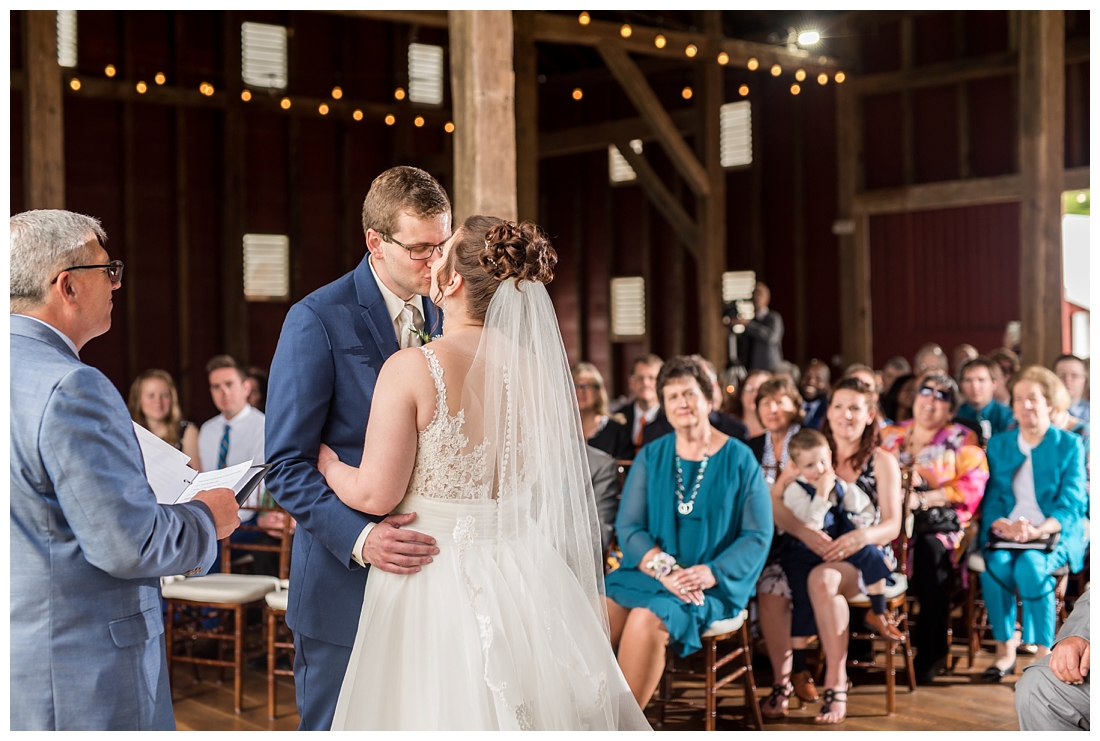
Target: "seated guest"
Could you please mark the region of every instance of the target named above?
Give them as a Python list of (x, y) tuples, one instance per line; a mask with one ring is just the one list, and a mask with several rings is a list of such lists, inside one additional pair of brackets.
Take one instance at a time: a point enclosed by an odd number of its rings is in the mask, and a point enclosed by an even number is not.
[(800, 384), (801, 372), (798, 366), (794, 362), (783, 360), (776, 364), (772, 371), (774, 377), (778, 377), (782, 376), (786, 377), (792, 381), (797, 388)]
[(268, 372), (262, 368), (256, 366), (252, 366), (247, 369), (247, 378), (250, 383), (249, 404), (261, 412), (264, 412), (266, 399), (268, 380)]
[(663, 360), (655, 354), (646, 354), (636, 358), (632, 363), (628, 384), (634, 401), (621, 409), (633, 446), (633, 452), (627, 457), (631, 459), (645, 442), (644, 431), (646, 426), (663, 418), (663, 412), (656, 393), (656, 382), (658, 374), (663, 364)]
[(1071, 399), (1071, 405), (1068, 410), (1070, 415), (1086, 423), (1090, 423), (1090, 402), (1085, 398), (1088, 381), (1088, 372), (1084, 360), (1074, 355), (1063, 355), (1056, 359), (1053, 365), (1053, 370), (1065, 387)]
[(634, 452), (630, 441), (629, 430), (623, 422), (622, 415), (610, 416), (608, 412), (608, 396), (602, 376), (596, 366), (587, 362), (579, 362), (571, 368), (580, 412), (583, 433), (589, 445), (606, 453), (616, 459), (631, 459)]
[(1056, 642), (1049, 656), (1040, 659), (1026, 667), (1015, 688), (1015, 702), (1020, 729), (1024, 731), (1057, 731), (1090, 730), (1090, 589), (1076, 603), (1071, 614), (1058, 633)]
[(962, 545), (964, 528), (975, 514), (982, 499), (988, 474), (985, 456), (973, 431), (961, 425), (950, 422), (958, 407), (958, 390), (954, 380), (944, 373), (933, 373), (926, 376), (919, 390), (912, 420), (888, 427), (883, 432), (882, 448), (896, 456), (903, 468), (911, 468), (913, 488), (909, 505), (914, 514), (914, 524), (910, 588), (920, 605), (920, 620), (916, 624), (913, 639), (918, 653), (914, 662), (918, 681), (929, 683), (946, 664), (948, 645), (949, 594), (953, 572), (953, 553)]
[(951, 360), (951, 367), (956, 381), (961, 384), (961, 372), (964, 365), (971, 360), (979, 357), (979, 353), (975, 347), (969, 344), (961, 344), (952, 349)]
[(918, 376), (931, 371), (939, 371), (947, 374), (948, 370), (948, 358), (940, 346), (934, 343), (927, 343), (918, 350), (915, 356), (913, 366), (913, 373)]
[(881, 386), (879, 393), (884, 394), (891, 389), (895, 380), (900, 376), (912, 374), (912, 370), (908, 360), (900, 356), (896, 356), (889, 359), (884, 365), (882, 371)]
[(183, 420), (176, 388), (170, 374), (160, 369), (150, 369), (139, 375), (131, 386), (128, 399), (128, 407), (132, 420), (190, 457), (190, 467), (202, 471), (198, 445), (198, 428), (191, 422)]
[(880, 405), (884, 418), (891, 424), (897, 424), (912, 419), (917, 387), (917, 375), (906, 374), (897, 378), (889, 389), (881, 398)]
[(1069, 414), (1068, 410), (1070, 406), (1070, 396), (1064, 388), (1057, 388), (1051, 416), (1052, 424), (1059, 428), (1073, 433), (1080, 436), (1084, 450), (1086, 471), (1086, 496), (1089, 490), (1090, 474), (1090, 425), (1078, 419)]
[[(722, 399), (722, 394), (716, 371), (712, 363), (699, 355), (693, 355), (689, 357), (703, 363), (711, 380), (712, 398), (712, 410), (709, 416), (710, 424), (720, 431), (742, 442), (747, 441), (748, 428), (734, 416), (722, 412), (717, 409)], [(673, 432), (673, 427), (666, 417), (662, 417), (646, 427), (643, 434), (643, 444), (647, 444), (660, 437)]]
[(999, 366), (1002, 377), (994, 379), (998, 384), (993, 397), (999, 402), (1011, 408), (1011, 397), (1008, 391), (1008, 387), (1013, 377), (1020, 369), (1020, 362), (1018, 356), (1013, 350), (1002, 347), (989, 352), (987, 356)]
[(801, 427), (803, 420), (802, 399), (794, 383), (788, 377), (776, 377), (759, 386), (756, 403), (758, 415), (766, 433), (749, 440), (748, 444), (763, 469), (765, 478), (771, 485), (786, 466), (788, 459), (788, 441)]
[(593, 486), (597, 513), (601, 531), (602, 553), (606, 554), (613, 538), (615, 520), (619, 506), (620, 488), (616, 460), (606, 453), (586, 444), (586, 450)]
[(800, 389), (803, 397), (804, 427), (819, 429), (824, 418), (827, 397), (830, 391), (830, 371), (827, 364), (817, 359), (812, 359), (802, 377)]
[(746, 426), (749, 440), (764, 433), (764, 429), (759, 419), (756, 408), (757, 390), (761, 384), (772, 377), (771, 372), (762, 370), (750, 371), (735, 394), (735, 402), (733, 414)]
[(747, 606), (769, 547), (773, 530), (767, 486), (748, 449), (708, 424), (711, 407), (710, 378), (703, 363), (682, 355), (663, 364), (657, 387), (658, 397), (675, 431), (640, 449), (628, 476), (615, 528), (623, 554), (623, 567), (606, 576), (606, 591), (611, 637), (624, 675), (640, 707), (647, 705), (664, 671), (668, 643), (683, 657), (702, 648), (701, 635), (715, 621), (736, 617)]
[(965, 400), (960, 406), (956, 415), (958, 421), (967, 420), (978, 422), (981, 434), (981, 441), (983, 445), (994, 435), (1006, 431), (1015, 421), (1010, 409), (993, 398), (995, 383), (993, 375), (997, 366), (993, 361), (980, 356), (965, 363), (959, 373), (962, 393)]
[[(1011, 389), (1017, 428), (993, 437), (988, 446), (990, 477), (981, 512), (981, 528), (978, 541), (982, 546), (987, 568), (981, 575), (983, 595), (997, 649), (995, 661), (982, 676), (982, 681), (997, 682), (1015, 670), (1016, 649), (1019, 642), (1037, 644), (1037, 656), (1046, 656), (1054, 642), (1056, 569), (1067, 565), (1074, 574), (1082, 569), (1087, 542), (1084, 527), (1087, 512), (1084, 453), (1080, 438), (1051, 424), (1051, 411), (1061, 382), (1050, 370), (1032, 365), (1018, 372)], [(1022, 601), (1021, 637), (1018, 642), (1015, 636), (1017, 591)]]

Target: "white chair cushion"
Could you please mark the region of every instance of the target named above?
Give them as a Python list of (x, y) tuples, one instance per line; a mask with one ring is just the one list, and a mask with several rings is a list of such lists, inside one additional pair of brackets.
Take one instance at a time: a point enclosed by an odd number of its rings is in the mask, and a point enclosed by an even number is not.
[(284, 590), (268, 592), (264, 597), (268, 606), (274, 609), (286, 611), (288, 602), (288, 591)]
[[(892, 576), (895, 582), (893, 586), (887, 585), (884, 595), (887, 600), (893, 599), (898, 597), (907, 591), (908, 585), (906, 576), (900, 573), (894, 572)], [(860, 594), (847, 600), (849, 605), (857, 607), (870, 607), (870, 602), (869, 596), (865, 594)]]
[(983, 555), (979, 552), (973, 552), (968, 558), (968, 562), (967, 562), (969, 571), (976, 573), (984, 573), (986, 569), (986, 566)]
[(727, 634), (740, 630), (748, 616), (748, 610), (741, 610), (740, 614), (732, 618), (716, 621), (712, 623), (709, 627), (702, 635), (704, 638)]
[(279, 580), (272, 576), (254, 575), (224, 574), (219, 573), (200, 577), (194, 577), (162, 584), (162, 594), (165, 599), (187, 600), (199, 602), (224, 603), (247, 603), (257, 601), (278, 588)]

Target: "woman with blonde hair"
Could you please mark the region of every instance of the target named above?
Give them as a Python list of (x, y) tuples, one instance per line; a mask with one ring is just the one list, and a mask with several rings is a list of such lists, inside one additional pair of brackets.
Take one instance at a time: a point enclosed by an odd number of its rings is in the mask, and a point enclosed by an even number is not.
[(609, 411), (609, 398), (602, 375), (594, 364), (587, 362), (578, 362), (572, 366), (571, 371), (580, 413), (583, 433), (588, 444), (610, 455), (616, 459), (633, 459), (634, 451), (629, 430), (622, 415), (611, 415)]
[(191, 422), (183, 420), (176, 387), (170, 374), (161, 369), (150, 369), (139, 375), (132, 383), (128, 398), (128, 407), (133, 421), (147, 429), (161, 439), (180, 450), (191, 458), (190, 466), (201, 471), (198, 447), (198, 428)]

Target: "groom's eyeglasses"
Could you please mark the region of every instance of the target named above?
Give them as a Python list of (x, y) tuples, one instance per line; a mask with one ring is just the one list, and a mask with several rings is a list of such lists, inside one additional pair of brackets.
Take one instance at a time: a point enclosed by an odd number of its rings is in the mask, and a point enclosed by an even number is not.
[(442, 255), (442, 249), (443, 243), (437, 244), (425, 244), (407, 245), (393, 238), (392, 236), (379, 232), (383, 240), (397, 245), (403, 248), (408, 252), (411, 259), (420, 261), (429, 259), (437, 249)]

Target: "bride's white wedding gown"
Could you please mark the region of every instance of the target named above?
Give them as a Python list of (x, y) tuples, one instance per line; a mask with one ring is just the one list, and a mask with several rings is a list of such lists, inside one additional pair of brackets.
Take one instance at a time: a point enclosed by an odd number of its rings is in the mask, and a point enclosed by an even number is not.
[(622, 675), (600, 618), (601, 605), (593, 605), (563, 561), (537, 526), (526, 527), (522, 518), (502, 523), (490, 485), (478, 483), (485, 465), (485, 446), (470, 447), (463, 433), (464, 411), (449, 414), (443, 371), (431, 348), (423, 347), (438, 394), (434, 420), (418, 435), (418, 452), (408, 491), (395, 512), (416, 511), (417, 517), (409, 527), (436, 538), (440, 553), (416, 575), (397, 575), (373, 569), (368, 577), (358, 632), (336, 709), (332, 730), (399, 729), (448, 730), (650, 730)]

